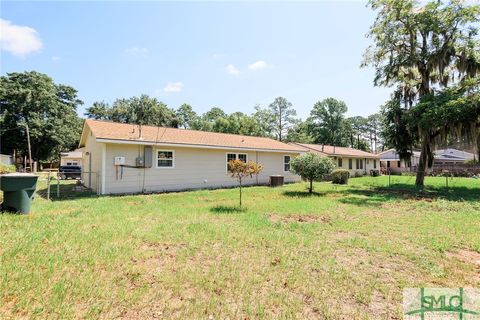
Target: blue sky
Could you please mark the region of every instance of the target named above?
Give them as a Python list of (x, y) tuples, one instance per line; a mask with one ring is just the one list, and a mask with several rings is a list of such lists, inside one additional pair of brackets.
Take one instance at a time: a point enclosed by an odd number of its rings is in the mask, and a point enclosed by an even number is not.
[(7, 2), (1, 1), (2, 32), (1, 74), (31, 70), (46, 73), (57, 82), (74, 86), (85, 103), (78, 114), (95, 101), (111, 102), (116, 99), (146, 93), (175, 108), (185, 102), (190, 104), (201, 114), (216, 105), (229, 112), (241, 111), (252, 113), (255, 105), (267, 106), (276, 96), (283, 96), (292, 102), (300, 117), (306, 118), (315, 102), (328, 97), (344, 100), (349, 108), (348, 115), (368, 115), (378, 111), (381, 104), (388, 99), (391, 89), (373, 87), (373, 70), (360, 68), (362, 54), (370, 41), (364, 37), (375, 15), (363, 2), (317, 2), (313, 3), (255, 2), (236, 3), (214, 2), (197, 3), (191, 2)]

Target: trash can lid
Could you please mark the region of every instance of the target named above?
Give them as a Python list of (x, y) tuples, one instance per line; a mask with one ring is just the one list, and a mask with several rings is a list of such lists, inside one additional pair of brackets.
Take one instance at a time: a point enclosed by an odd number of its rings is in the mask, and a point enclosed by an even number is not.
[(4, 174), (0, 175), (0, 177), (10, 177), (27, 178), (36, 177), (36, 175), (29, 173), (7, 173), (9, 174)]
[(270, 177), (283, 177), (283, 175), (270, 175)]

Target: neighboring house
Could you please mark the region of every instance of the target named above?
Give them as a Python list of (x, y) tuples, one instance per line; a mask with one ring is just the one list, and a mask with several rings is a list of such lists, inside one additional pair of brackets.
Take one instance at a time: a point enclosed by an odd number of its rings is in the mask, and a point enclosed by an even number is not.
[(474, 154), (461, 150), (450, 148), (445, 149), (440, 149), (435, 151), (434, 161), (434, 165), (450, 165), (461, 164), (466, 161), (474, 159)]
[(300, 181), (300, 177), (289, 172), (289, 162), (291, 158), (305, 152), (302, 148), (267, 138), (179, 129), (116, 123), (87, 119), (84, 124), (79, 147), (84, 147), (84, 171), (92, 172), (83, 176), (85, 185), (102, 194), (113, 194), (170, 191), (206, 188), (216, 188), (236, 186), (237, 182), (227, 174), (227, 162), (232, 159), (251, 160), (263, 164), (263, 171), (257, 176), (245, 179), (245, 184), (267, 184), (271, 175), (283, 175), (286, 183)]
[(378, 154), (380, 158), (380, 166), (382, 169), (396, 171), (400, 172), (401, 171), (410, 171), (411, 166), (417, 166), (419, 161), (420, 153), (419, 151), (413, 151), (413, 154), (410, 160), (410, 163), (400, 159), (398, 154), (395, 149), (390, 149), (385, 151)]
[(0, 163), (5, 165), (9, 165), (13, 164), (13, 157), (10, 155), (0, 154)]
[(321, 155), (332, 157), (338, 169), (346, 169), (350, 171), (351, 177), (355, 174), (367, 174), (373, 169), (379, 169), (379, 159), (378, 155), (364, 151), (352, 148), (332, 146), (327, 145), (296, 143), (291, 143), (292, 145), (296, 145), (302, 147), (311, 152), (317, 153)]
[[(382, 168), (389, 169), (393, 171), (407, 171), (414, 170), (418, 165), (420, 157), (420, 151), (413, 151), (413, 153), (409, 163), (401, 160), (395, 149), (389, 149), (389, 150), (379, 153), (380, 159), (380, 164)], [(446, 149), (441, 149), (434, 151), (434, 162), (433, 167), (437, 166), (462, 164), (468, 160), (474, 159), (474, 155), (468, 152), (451, 148)]]
[(63, 166), (70, 165), (77, 166), (81, 166), (83, 169), (83, 154), (84, 148), (80, 148), (70, 152), (61, 153), (61, 158), (60, 165)]

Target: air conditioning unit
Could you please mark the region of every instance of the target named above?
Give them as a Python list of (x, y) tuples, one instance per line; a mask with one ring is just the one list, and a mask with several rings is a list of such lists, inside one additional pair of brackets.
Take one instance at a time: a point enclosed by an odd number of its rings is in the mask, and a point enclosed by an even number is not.
[(114, 165), (125, 165), (125, 157), (121, 156), (116, 156), (118, 157), (115, 157), (114, 161)]

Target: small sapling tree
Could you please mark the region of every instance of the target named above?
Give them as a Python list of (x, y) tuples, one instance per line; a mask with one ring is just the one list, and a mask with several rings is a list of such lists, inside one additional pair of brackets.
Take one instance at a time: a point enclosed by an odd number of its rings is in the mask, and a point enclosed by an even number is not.
[(331, 173), (335, 167), (333, 160), (328, 157), (323, 157), (315, 153), (309, 152), (297, 157), (291, 160), (290, 165), (290, 170), (294, 173), (299, 175), (305, 180), (309, 181), (309, 194), (313, 193), (313, 181), (317, 181), (321, 180), (324, 176)]
[(242, 183), (244, 179), (249, 177), (251, 178), (255, 175), (259, 174), (263, 169), (262, 165), (252, 161), (245, 162), (241, 160), (232, 160), (228, 162), (228, 172), (232, 178), (236, 179), (239, 184), (240, 196), (239, 200), (240, 208), (242, 205)]

